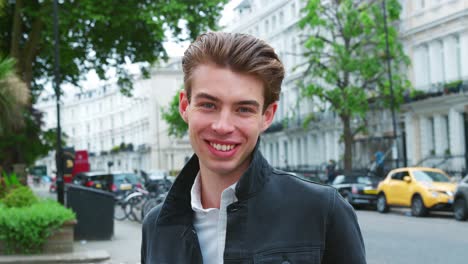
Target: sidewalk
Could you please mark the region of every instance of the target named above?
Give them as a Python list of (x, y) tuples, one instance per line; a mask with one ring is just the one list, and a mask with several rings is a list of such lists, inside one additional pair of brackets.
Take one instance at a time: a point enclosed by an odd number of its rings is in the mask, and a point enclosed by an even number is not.
[(111, 258), (102, 263), (111, 264), (140, 264), (141, 232), (141, 224), (136, 222), (132, 222), (128, 220), (123, 221), (114, 221), (114, 238), (110, 241), (79, 241), (75, 242), (74, 247), (75, 252), (91, 252), (96, 250), (107, 251)]
[[(116, 264), (140, 264), (141, 224), (136, 222), (126, 220), (124, 221), (114, 221), (114, 237), (108, 241), (76, 241), (74, 244), (73, 253), (46, 255), (22, 255), (0, 256), (0, 264), (27, 264), (32, 263), (36, 264), (63, 263), (93, 263)], [(33, 188), (33, 189), (39, 196), (56, 199), (56, 194), (52, 194), (48, 192), (48, 186), (42, 186)]]

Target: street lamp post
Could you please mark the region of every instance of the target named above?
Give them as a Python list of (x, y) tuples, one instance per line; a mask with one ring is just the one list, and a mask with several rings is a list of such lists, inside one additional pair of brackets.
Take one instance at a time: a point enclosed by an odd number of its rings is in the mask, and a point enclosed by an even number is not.
[(399, 148), (397, 140), (397, 127), (395, 113), (395, 101), (393, 87), (392, 73), (391, 66), (391, 62), (389, 46), (388, 31), (387, 19), (386, 0), (382, 0), (382, 6), (384, 22), (384, 26), (386, 46), (387, 68), (387, 74), (389, 83), (391, 100), (392, 128), (393, 126), (393, 139), (396, 149), (397, 158), (396, 161), (396, 166), (399, 167)]
[(58, 24), (58, 5), (57, 0), (54, 0), (53, 7), (54, 25), (53, 23), (54, 35), (54, 87), (56, 98), (57, 124), (57, 139), (56, 162), (56, 166), (57, 174), (56, 172), (57, 195), (57, 199), (59, 203), (64, 204), (64, 188), (63, 171), (62, 142), (61, 135), (60, 112), (60, 83), (59, 60), (59, 47)]

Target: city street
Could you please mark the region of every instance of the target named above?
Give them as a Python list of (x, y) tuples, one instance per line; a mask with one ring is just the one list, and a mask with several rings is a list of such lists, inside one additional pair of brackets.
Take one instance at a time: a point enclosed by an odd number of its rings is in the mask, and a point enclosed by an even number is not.
[(444, 214), (440, 213), (426, 217), (420, 218), (409, 216), (409, 209), (393, 209), (388, 214), (380, 214), (374, 211), (358, 210), (357, 214), (363, 236), (365, 242), (368, 264), (405, 264), (409, 263), (432, 264), (446, 263), (455, 264), (460, 264), (467, 263), (468, 255), (468, 222), (456, 222), (451, 214)]
[[(455, 221), (451, 213), (434, 213), (427, 217), (421, 218), (409, 216), (409, 209), (392, 209), (388, 214), (381, 214), (371, 210), (356, 210), (357, 215), (365, 242), (368, 264), (405, 264), (409, 263), (422, 264), (437, 264), (441, 263), (464, 264), (468, 258), (468, 222), (461, 222)], [(75, 242), (75, 251), (88, 250), (106, 250), (111, 255), (111, 260), (105, 263), (113, 263), (132, 264), (139, 263), (140, 253), (141, 225), (137, 222), (125, 221), (115, 221), (115, 235), (112, 241), (91, 241)], [(44, 187), (35, 190), (43, 196), (55, 198), (55, 194), (51, 195)]]

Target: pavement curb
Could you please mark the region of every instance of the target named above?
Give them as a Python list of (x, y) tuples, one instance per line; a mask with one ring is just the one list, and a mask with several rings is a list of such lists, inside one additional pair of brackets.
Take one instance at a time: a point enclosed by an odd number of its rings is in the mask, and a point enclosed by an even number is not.
[(107, 251), (103, 250), (91, 250), (87, 251), (83, 251), (70, 253), (56, 254), (27, 255), (6, 255), (0, 256), (0, 264), (42, 264), (65, 263), (97, 263), (105, 261), (110, 259), (110, 255)]

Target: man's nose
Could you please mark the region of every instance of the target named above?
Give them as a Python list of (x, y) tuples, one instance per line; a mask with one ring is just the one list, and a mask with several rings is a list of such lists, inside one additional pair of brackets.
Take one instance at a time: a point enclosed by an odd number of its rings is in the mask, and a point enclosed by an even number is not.
[(212, 124), (212, 128), (216, 133), (221, 134), (226, 134), (230, 133), (235, 130), (234, 129), (234, 125), (232, 115), (229, 111), (221, 111)]

